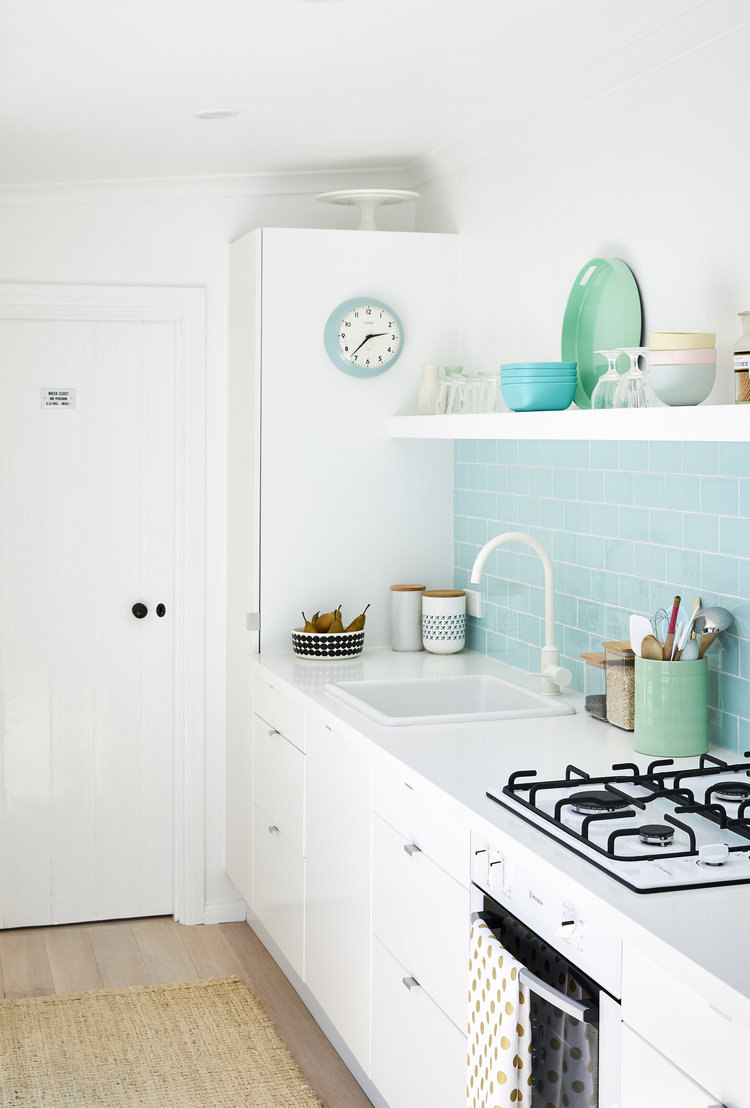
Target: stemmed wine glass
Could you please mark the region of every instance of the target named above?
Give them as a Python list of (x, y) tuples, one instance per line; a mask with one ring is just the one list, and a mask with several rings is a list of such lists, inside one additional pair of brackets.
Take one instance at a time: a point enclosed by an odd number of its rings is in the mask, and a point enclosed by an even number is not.
[(614, 393), (613, 402), (613, 408), (641, 408), (658, 406), (659, 402), (654, 392), (647, 375), (639, 366), (639, 357), (648, 355), (648, 348), (636, 347), (632, 348), (622, 348), (622, 352), (628, 355), (631, 360), (631, 365), (628, 371), (621, 379)]
[(606, 358), (608, 363), (607, 372), (598, 380), (591, 397), (591, 409), (610, 409), (614, 406), (613, 402), (614, 396), (621, 379), (616, 367), (617, 359), (621, 352), (620, 348), (613, 350), (598, 350), (594, 352)]

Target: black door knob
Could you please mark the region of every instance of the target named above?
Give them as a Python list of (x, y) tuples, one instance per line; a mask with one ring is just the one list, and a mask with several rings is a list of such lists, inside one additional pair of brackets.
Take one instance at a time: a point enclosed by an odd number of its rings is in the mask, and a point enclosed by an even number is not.
[(144, 603), (140, 602), (136, 602), (132, 608), (132, 613), (137, 619), (141, 619), (145, 617), (148, 613), (148, 609)]

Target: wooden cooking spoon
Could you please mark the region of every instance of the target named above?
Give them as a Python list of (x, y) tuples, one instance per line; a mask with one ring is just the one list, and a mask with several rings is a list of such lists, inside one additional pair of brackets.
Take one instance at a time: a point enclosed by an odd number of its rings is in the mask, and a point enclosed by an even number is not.
[(663, 646), (654, 635), (648, 635), (643, 638), (641, 645), (641, 654), (642, 658), (652, 660), (663, 660)]

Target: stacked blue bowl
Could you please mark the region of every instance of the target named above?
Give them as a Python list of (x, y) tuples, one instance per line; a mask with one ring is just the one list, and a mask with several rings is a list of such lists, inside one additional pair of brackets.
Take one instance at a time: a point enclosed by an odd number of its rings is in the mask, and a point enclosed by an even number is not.
[(513, 412), (530, 411), (555, 411), (567, 409), (573, 401), (577, 386), (577, 362), (528, 362), (504, 364), (500, 366), (500, 385), (503, 398), (508, 408)]

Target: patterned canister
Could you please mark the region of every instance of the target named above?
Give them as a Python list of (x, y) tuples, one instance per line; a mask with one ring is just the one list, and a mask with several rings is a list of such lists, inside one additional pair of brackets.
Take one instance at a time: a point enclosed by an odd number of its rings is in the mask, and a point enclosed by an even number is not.
[(464, 591), (440, 590), (430, 590), (422, 593), (422, 642), (426, 651), (437, 654), (449, 654), (458, 652), (465, 647), (466, 607), (466, 595)]

